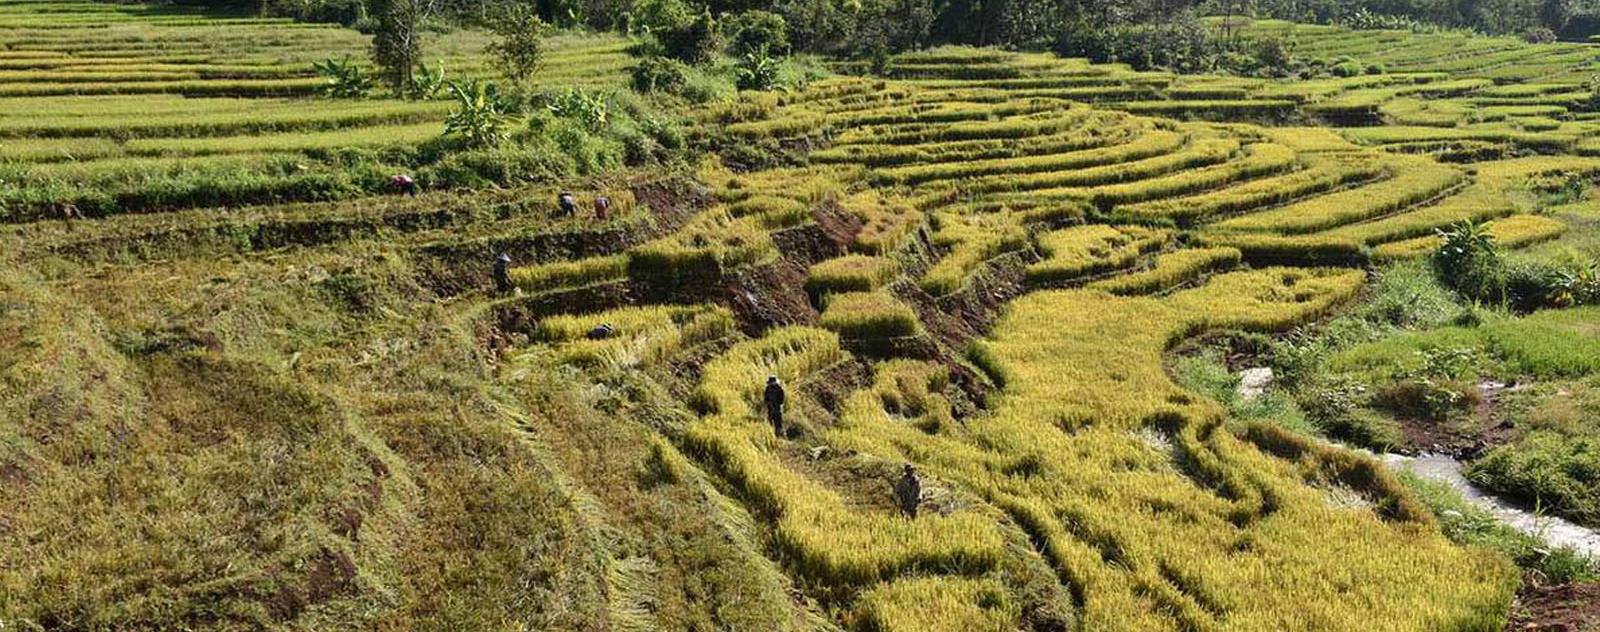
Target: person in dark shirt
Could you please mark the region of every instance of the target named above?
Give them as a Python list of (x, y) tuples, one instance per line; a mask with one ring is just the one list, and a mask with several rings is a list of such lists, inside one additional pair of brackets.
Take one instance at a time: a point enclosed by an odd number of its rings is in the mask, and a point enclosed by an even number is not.
[(783, 437), (784, 433), (783, 409), (786, 402), (786, 391), (776, 375), (769, 375), (763, 397), (768, 420), (772, 425), (776, 436)]
[(576, 197), (569, 191), (564, 191), (558, 195), (558, 208), (563, 216), (571, 216), (575, 214), (577, 209)]
[(509, 275), (509, 268), (511, 260), (509, 254), (502, 252), (496, 258), (493, 268), (493, 278), (497, 292), (504, 294), (509, 293), (514, 289), (513, 284)]
[(903, 466), (902, 476), (893, 488), (893, 494), (897, 505), (904, 516), (912, 519), (916, 519), (922, 496), (922, 482), (913, 465), (908, 463)]

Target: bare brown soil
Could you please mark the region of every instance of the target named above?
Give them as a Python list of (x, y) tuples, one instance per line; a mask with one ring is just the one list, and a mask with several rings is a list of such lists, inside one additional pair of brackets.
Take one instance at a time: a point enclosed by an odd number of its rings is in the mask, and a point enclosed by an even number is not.
[(1518, 597), (1506, 629), (1510, 631), (1527, 632), (1600, 632), (1600, 583), (1574, 584), (1555, 586), (1535, 586), (1530, 583), (1525, 585)]

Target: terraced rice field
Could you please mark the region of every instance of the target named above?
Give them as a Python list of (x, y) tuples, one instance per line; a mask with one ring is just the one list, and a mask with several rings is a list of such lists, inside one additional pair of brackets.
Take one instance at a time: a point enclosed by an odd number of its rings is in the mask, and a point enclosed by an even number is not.
[[(0, 68), (0, 105), (5, 270), (89, 307), (73, 337), (147, 326), (151, 312), (210, 313), (236, 283), (322, 283), (366, 266), (410, 279), (419, 330), (391, 333), (360, 284), (325, 290), (356, 312), (354, 343), (337, 336), (339, 318), (286, 327), (296, 308), (269, 304), (236, 319), (262, 341), (115, 338), (131, 364), (223, 356), (337, 392), (368, 367), (429, 361), (414, 337), (442, 330), (465, 360), (452, 372), (405, 377), (478, 402), (429, 414), (461, 421), (486, 410), (506, 444), (453, 446), (449, 453), (491, 471), (530, 445), (539, 458), (504, 466), (535, 490), (548, 467), (560, 510), (570, 513), (581, 560), (505, 593), (581, 568), (595, 574), (593, 619), (646, 628), (689, 627), (690, 614), (656, 606), (685, 575), (750, 573), (709, 598), (750, 629), (1001, 630), (1059, 625), (1078, 630), (1497, 630), (1519, 581), (1503, 559), (1447, 541), (1426, 509), (1375, 460), (1269, 426), (1232, 423), (1221, 406), (1172, 382), (1162, 355), (1184, 339), (1220, 327), (1277, 333), (1333, 312), (1361, 290), (1366, 263), (1427, 253), (1435, 229), (1463, 220), (1489, 220), (1506, 243), (1527, 244), (1559, 234), (1557, 221), (1533, 214), (1524, 183), (1546, 175), (1600, 175), (1600, 158), (1572, 153), (1591, 128), (1565, 109), (1502, 110), (1502, 123), (1328, 128), (1314, 118), (1356, 104), (1390, 118), (1524, 106), (1567, 88), (1521, 88), (1550, 64), (1585, 73), (1594, 46), (1533, 48), (1257, 23), (1251, 29), (1292, 32), (1316, 49), (1384, 59), (1394, 74), (1307, 83), (1177, 76), (1036, 55), (950, 48), (895, 57), (885, 78), (839, 76), (694, 112), (703, 128), (736, 140), (800, 146), (800, 166), (737, 172), (711, 159), (688, 173), (632, 173), (589, 183), (578, 194), (613, 199), (611, 213), (562, 216), (549, 207), (556, 187), (285, 204), (271, 193), (305, 157), (352, 147), (414, 146), (433, 137), (448, 106), (433, 102), (305, 100), (311, 60), (361, 52), (364, 40), (348, 30), (116, 5), (62, 4), (52, 12), (0, 1)], [(408, 466), (385, 447), (355, 468), (415, 476), (382, 500), (499, 511), (519, 502), (437, 482), (453, 465)], [(606, 35), (557, 38), (548, 77), (620, 86), (625, 40)], [(15, 587), (44, 595), (66, 577), (104, 579), (97, 567), (51, 551), (89, 545), (67, 533)], [(247, 194), (220, 203), (163, 203), (161, 177), (237, 179)], [(391, 543), (388, 530), (367, 541), (307, 517), (315, 543), (260, 568)], [(1506, 143), (1542, 153), (1454, 163), (1398, 145), (1431, 141)], [(886, 490), (906, 462), (922, 471), (930, 500), (916, 520), (896, 515)], [(769, 374), (789, 385), (791, 434), (775, 435), (760, 411), (760, 388)], [(347, 426), (397, 416), (427, 398), (392, 393), (352, 406)], [(425, 422), (348, 432), (404, 453)], [(435, 510), (370, 509), (369, 531), (431, 520)], [(114, 214), (62, 222), (88, 189), (116, 200)], [(705, 521), (682, 533), (652, 524), (666, 498)], [(487, 260), (510, 252), (515, 295), (488, 292)], [(441, 45), (449, 67), (478, 73), (469, 33)], [(405, 576), (454, 562), (393, 563), (380, 550), (360, 563)], [(247, 574), (219, 568), (215, 580), (248, 597), (266, 590)], [(28, 320), (24, 336), (69, 349), (82, 341)], [(126, 571), (145, 582), (169, 579), (166, 558)], [(1486, 46), (1482, 65), (1428, 50)], [(1553, 130), (1511, 130), (1531, 118), (1567, 117)], [(386, 367), (359, 388), (399, 388)], [(624, 439), (575, 427), (588, 414)], [(11, 287), (7, 294), (31, 305), (53, 304)], [(700, 564), (696, 547), (715, 547), (724, 557)], [(616, 333), (600, 341), (584, 335), (602, 323)], [(134, 278), (162, 288), (146, 296), (132, 290)], [(415, 579), (394, 599), (435, 586)], [(321, 343), (273, 346), (298, 334)], [(552, 405), (548, 420), (519, 411)]]
[[(344, 198), (380, 188), (388, 173), (403, 172), (403, 158), (439, 137), (450, 106), (446, 101), (405, 101), (390, 99), (306, 101), (328, 82), (315, 75), (312, 63), (328, 59), (366, 60), (368, 38), (347, 28), (257, 18), (225, 17), (195, 9), (88, 3), (48, 3), (51, 11), (39, 12), (37, 2), (0, 2), (0, 175), (9, 185), (0, 195), (0, 221), (145, 212), (187, 207)], [(550, 88), (620, 85), (629, 63), (623, 39), (599, 35), (553, 37), (541, 80)], [(430, 44), (426, 62), (453, 80), (493, 76), (481, 51), (487, 40), (480, 33), (457, 31)], [(362, 152), (395, 166), (361, 172), (343, 166), (350, 152)]]

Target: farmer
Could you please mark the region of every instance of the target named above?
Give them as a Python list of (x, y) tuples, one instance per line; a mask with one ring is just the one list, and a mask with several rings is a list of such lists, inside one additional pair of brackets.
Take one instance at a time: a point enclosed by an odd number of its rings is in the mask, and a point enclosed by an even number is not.
[(558, 195), (558, 206), (563, 216), (570, 216), (576, 213), (577, 207), (576, 199), (570, 191), (564, 191)]
[(919, 506), (922, 499), (922, 483), (913, 465), (907, 462), (903, 467), (902, 476), (893, 488), (893, 493), (896, 503), (903, 515), (912, 519), (916, 518)]
[(496, 258), (493, 267), (493, 278), (497, 292), (504, 294), (512, 291), (514, 287), (509, 274), (509, 267), (511, 259), (508, 253), (500, 252)]
[(602, 340), (610, 338), (616, 331), (610, 323), (603, 323), (593, 328), (587, 332), (586, 337), (590, 340)]
[(415, 181), (411, 176), (403, 174), (398, 174), (391, 177), (391, 185), (398, 191), (408, 196), (416, 196), (418, 192), (418, 186)]
[(608, 197), (604, 196), (596, 196), (594, 203), (595, 215), (597, 219), (606, 219), (609, 213), (611, 203)]
[(763, 398), (768, 419), (773, 426), (775, 435), (780, 438), (784, 436), (783, 427), (783, 410), (786, 400), (786, 391), (776, 375), (769, 375), (766, 385)]

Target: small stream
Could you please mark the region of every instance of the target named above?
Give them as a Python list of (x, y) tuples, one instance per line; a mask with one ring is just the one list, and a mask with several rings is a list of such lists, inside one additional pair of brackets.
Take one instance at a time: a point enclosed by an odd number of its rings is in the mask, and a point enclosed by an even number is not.
[(1579, 525), (1555, 516), (1538, 516), (1514, 503), (1476, 486), (1463, 475), (1463, 464), (1448, 455), (1428, 455), (1413, 457), (1394, 454), (1383, 454), (1381, 459), (1392, 468), (1409, 470), (1420, 477), (1449, 484), (1469, 501), (1486, 509), (1503, 522), (1523, 532), (1541, 538), (1554, 547), (1568, 546), (1588, 556), (1600, 559), (1600, 531)]

